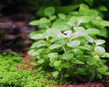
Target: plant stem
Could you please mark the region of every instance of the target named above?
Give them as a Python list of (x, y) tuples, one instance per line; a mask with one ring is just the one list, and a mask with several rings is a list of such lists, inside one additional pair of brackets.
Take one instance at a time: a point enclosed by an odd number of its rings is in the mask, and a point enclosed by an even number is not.
[(66, 50), (63, 45), (62, 47), (64, 51), (65, 53), (66, 51)]

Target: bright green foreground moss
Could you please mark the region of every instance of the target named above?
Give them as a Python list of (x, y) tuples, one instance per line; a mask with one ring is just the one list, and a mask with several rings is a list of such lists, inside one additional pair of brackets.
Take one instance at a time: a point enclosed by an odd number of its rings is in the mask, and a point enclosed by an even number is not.
[(34, 75), (31, 75), (31, 72), (28, 72), (20, 69), (16, 69), (15, 66), (16, 63), (19, 62), (23, 61), (21, 57), (19, 57), (16, 53), (12, 52), (10, 52), (7, 56), (5, 52), (3, 55), (0, 55), (0, 87), (49, 87), (50, 84), (52, 84), (52, 85), (51, 87), (53, 87), (53, 85), (54, 85), (57, 84), (53, 79), (51, 79), (53, 80), (49, 79), (50, 74), (46, 75), (44, 75), (39, 73), (38, 74), (36, 70)]

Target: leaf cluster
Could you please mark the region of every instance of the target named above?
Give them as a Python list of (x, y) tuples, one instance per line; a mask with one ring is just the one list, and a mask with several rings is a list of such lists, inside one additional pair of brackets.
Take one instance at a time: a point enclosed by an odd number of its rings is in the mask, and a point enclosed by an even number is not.
[(39, 32), (35, 31), (30, 34), (30, 38), (36, 41), (32, 44), (30, 51), (29, 49), (28, 54), (36, 58), (36, 62), (33, 62), (32, 64), (37, 66), (38, 70), (44, 70), (52, 73), (53, 77), (57, 78), (61, 78), (63, 80), (70, 78), (74, 80), (72, 81), (80, 80), (84, 82), (85, 81), (90, 81), (96, 78), (97, 78), (101, 79), (102, 77), (106, 72), (108, 68), (108, 67), (103, 64), (107, 61), (102, 58), (107, 57), (109, 57), (109, 53), (106, 53), (105, 50), (102, 45), (105, 43), (105, 40), (99, 39), (97, 39), (97, 36), (102, 36), (107, 37), (106, 32), (107, 32), (105, 27), (108, 26), (109, 26), (109, 22), (105, 20), (103, 20), (101, 16), (99, 11), (95, 9), (90, 9), (87, 5), (83, 4), (81, 4), (79, 10), (80, 11), (73, 11), (66, 14), (59, 13), (58, 16), (54, 15), (55, 11), (54, 7), (50, 7), (46, 8), (44, 12), (47, 17), (42, 17), (41, 19), (32, 21), (29, 23), (32, 25), (38, 25), (39, 29), (40, 28)]

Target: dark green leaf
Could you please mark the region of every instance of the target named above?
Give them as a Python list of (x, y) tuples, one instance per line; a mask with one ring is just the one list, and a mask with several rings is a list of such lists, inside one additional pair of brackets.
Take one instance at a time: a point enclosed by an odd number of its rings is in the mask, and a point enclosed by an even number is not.
[(105, 73), (107, 69), (103, 67), (99, 67), (98, 69), (97, 67), (97, 71), (101, 74), (105, 74)]
[(49, 17), (55, 13), (55, 8), (53, 7), (49, 7), (45, 9), (44, 12), (46, 16), (50, 16)]
[(107, 8), (106, 7), (102, 5), (103, 6), (99, 6), (97, 9), (100, 11), (107, 11)]

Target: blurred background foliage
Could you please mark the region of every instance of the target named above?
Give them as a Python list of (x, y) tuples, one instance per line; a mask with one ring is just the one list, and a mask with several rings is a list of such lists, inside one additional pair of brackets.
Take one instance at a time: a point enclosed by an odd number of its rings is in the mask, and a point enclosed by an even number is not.
[[(74, 5), (76, 5), (76, 6), (72, 8), (76, 9), (78, 7), (77, 5), (81, 3), (83, 3), (87, 4), (92, 8), (96, 8), (102, 5), (104, 5), (108, 10), (109, 8), (109, 0), (51, 0), (53, 1), (49, 0), (0, 0), (0, 10), (2, 15), (6, 15), (20, 12), (27, 12), (35, 14), (33, 13), (37, 12), (36, 15), (41, 16), (40, 12), (42, 12), (39, 10), (45, 9), (45, 7), (49, 6), (53, 6), (58, 7), (56, 8), (62, 10), (61, 13), (63, 10), (64, 8), (64, 12), (67, 12), (68, 9), (69, 11), (73, 9), (71, 9), (72, 7), (70, 6)], [(109, 20), (109, 11), (103, 12), (104, 16), (105, 14), (105, 19)], [(68, 8), (69, 5), (70, 7)]]

